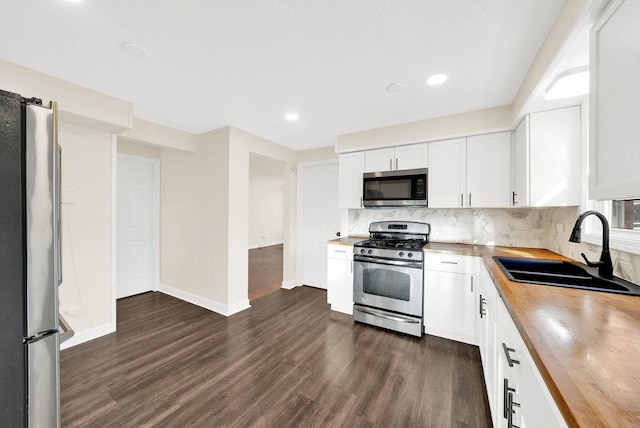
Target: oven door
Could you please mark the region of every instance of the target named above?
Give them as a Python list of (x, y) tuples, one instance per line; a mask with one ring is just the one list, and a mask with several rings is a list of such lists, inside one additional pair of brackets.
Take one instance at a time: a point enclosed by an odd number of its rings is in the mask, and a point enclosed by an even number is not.
[(423, 262), (389, 260), (385, 259), (367, 258), (355, 255), (354, 260), (354, 303), (415, 316), (422, 317), (423, 313)]

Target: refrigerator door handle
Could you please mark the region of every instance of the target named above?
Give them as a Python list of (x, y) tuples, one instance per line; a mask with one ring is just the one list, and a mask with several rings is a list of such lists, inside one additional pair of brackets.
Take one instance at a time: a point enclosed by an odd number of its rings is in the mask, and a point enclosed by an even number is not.
[(55, 234), (54, 234), (56, 241), (55, 258), (55, 262), (57, 273), (57, 286), (61, 285), (63, 281), (62, 256), (62, 247), (61, 226), (62, 222), (61, 215), (61, 160), (62, 154), (59, 147), (55, 152), (55, 186), (54, 204), (55, 226)]

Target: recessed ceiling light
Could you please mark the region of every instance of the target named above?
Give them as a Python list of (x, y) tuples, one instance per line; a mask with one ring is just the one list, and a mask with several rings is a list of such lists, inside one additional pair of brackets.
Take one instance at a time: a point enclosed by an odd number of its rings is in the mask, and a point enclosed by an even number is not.
[(439, 85), (447, 81), (448, 77), (444, 74), (437, 74), (430, 76), (426, 81), (427, 85), (434, 86)]
[(141, 45), (134, 43), (126, 42), (121, 45), (122, 49), (130, 56), (137, 58), (145, 58), (149, 56), (149, 51)]
[(401, 91), (404, 87), (402, 84), (398, 83), (392, 83), (386, 87), (386, 91), (392, 93), (396, 93)]
[(84, 0), (67, 0), (70, 2), (76, 3), (80, 3)]
[(544, 98), (546, 100), (551, 100), (571, 97), (588, 94), (589, 92), (589, 66), (583, 66), (571, 69), (570, 69), (558, 74), (547, 88)]
[(299, 118), (298, 114), (291, 112), (290, 113), (286, 113), (284, 116), (286, 120), (291, 121), (297, 121)]

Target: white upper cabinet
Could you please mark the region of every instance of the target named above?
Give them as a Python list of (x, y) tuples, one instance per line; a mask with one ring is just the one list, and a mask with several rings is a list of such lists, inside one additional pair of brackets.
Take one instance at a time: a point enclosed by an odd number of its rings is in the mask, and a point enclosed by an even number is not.
[(503, 132), (478, 136), (429, 143), (429, 174), (428, 179), (429, 193), (429, 208), (484, 207), (510, 207), (509, 193), (510, 181), (510, 132)]
[(369, 172), (390, 171), (394, 169), (394, 148), (382, 148), (384, 149), (369, 150), (364, 152), (365, 156), (365, 172)]
[(615, 199), (630, 199), (640, 197), (640, 134), (636, 128), (640, 112), (640, 39), (638, 35), (638, 24), (640, 20), (640, 2), (628, 0), (613, 0), (594, 27), (592, 31), (590, 115), (590, 174), (589, 197), (600, 200)]
[(529, 205), (536, 207), (561, 206), (578, 206), (581, 202), (581, 184), (582, 178), (581, 161), (582, 157), (581, 144), (581, 128), (580, 124), (581, 110), (580, 106), (565, 108), (530, 114), (529, 166), (530, 176)]
[(428, 151), (426, 143), (411, 145), (365, 151), (365, 172), (373, 172), (402, 170), (420, 168), (426, 168), (428, 164)]
[(511, 133), (507, 132), (468, 137), (466, 150), (467, 156), (467, 173), (466, 180), (467, 186), (466, 205), (470, 207), (483, 207), (488, 208), (509, 207), (511, 203), (509, 195), (510, 189), (510, 155)]
[(428, 198), (429, 208), (441, 208), (464, 207), (464, 194), (466, 190), (466, 137), (457, 139), (428, 143), (429, 153), (428, 190)]
[(354, 152), (356, 153), (341, 154), (339, 157), (339, 208), (362, 208), (363, 175), (364, 169), (365, 157), (364, 152)]
[(395, 150), (395, 155), (396, 169), (401, 170), (423, 168), (427, 168), (428, 164), (428, 147), (426, 143), (422, 144), (418, 144), (396, 147)]
[(515, 130), (512, 137), (511, 154), (511, 205), (515, 207), (525, 207), (529, 205), (529, 165), (528, 160), (529, 138), (529, 117), (527, 114), (518, 125)]
[(575, 106), (536, 113), (526, 116), (516, 128), (512, 139), (511, 180), (510, 205), (517, 207), (528, 207), (578, 206), (581, 202), (582, 157), (581, 106)]

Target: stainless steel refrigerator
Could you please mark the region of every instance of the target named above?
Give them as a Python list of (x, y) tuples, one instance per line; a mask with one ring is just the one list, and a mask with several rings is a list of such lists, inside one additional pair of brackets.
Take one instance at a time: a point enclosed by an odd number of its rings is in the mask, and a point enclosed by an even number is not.
[(0, 425), (4, 427), (56, 427), (60, 426), (59, 385), (59, 342), (58, 287), (61, 282), (61, 253), (59, 219), (60, 154), (57, 139), (57, 108), (55, 102), (43, 107), (41, 100), (24, 98), (19, 95), (0, 90), (0, 361)]

